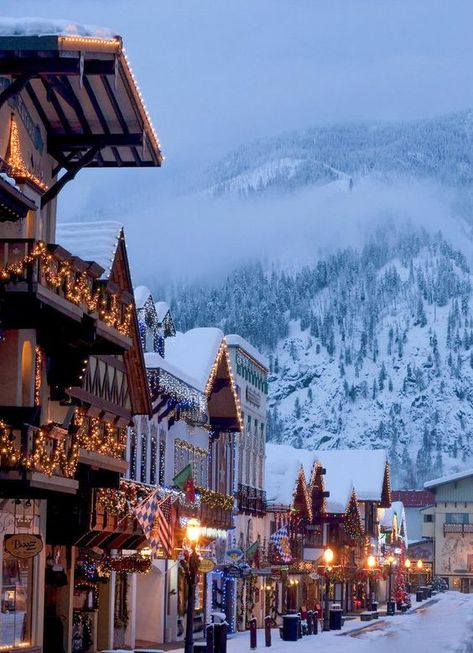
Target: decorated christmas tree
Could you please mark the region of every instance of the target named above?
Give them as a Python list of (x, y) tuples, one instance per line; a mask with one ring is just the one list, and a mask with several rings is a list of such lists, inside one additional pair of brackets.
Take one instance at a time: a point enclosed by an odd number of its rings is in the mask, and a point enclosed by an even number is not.
[(405, 556), (405, 552), (404, 545), (402, 542), (401, 546), (401, 550), (399, 562), (396, 569), (395, 585), (394, 590), (394, 599), (397, 603), (408, 602), (408, 594), (406, 588), (406, 577)]
[(348, 540), (352, 543), (355, 543), (363, 537), (363, 529), (355, 491), (353, 491), (347, 508), (345, 514), (343, 525), (343, 528)]

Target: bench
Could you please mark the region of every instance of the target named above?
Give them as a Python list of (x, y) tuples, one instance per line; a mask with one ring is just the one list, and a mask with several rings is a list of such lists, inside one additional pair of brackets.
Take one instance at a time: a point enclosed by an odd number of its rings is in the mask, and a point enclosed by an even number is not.
[(370, 621), (374, 619), (378, 619), (378, 612), (376, 611), (365, 611), (360, 613), (360, 620), (363, 621)]

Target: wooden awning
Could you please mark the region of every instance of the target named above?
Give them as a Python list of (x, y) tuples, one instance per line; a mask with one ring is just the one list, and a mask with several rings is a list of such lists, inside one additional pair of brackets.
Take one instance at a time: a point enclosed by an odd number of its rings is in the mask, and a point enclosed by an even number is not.
[[(73, 175), (83, 167), (160, 166), (163, 160), (158, 139), (153, 127), (119, 37), (108, 39), (77, 36), (2, 36), (0, 40), (0, 107), (8, 100), (19, 95), (27, 106), (34, 107), (46, 129), (46, 149), (58, 162), (54, 175), (64, 168)], [(43, 205), (55, 196), (69, 178), (57, 189), (57, 182), (43, 195)]]

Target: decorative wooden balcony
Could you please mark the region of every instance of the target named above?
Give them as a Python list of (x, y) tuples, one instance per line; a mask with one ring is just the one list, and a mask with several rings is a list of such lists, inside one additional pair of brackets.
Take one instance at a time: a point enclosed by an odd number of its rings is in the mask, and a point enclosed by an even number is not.
[(67, 333), (70, 339), (83, 345), (90, 353), (105, 354), (121, 353), (130, 347), (133, 307), (131, 297), (99, 279), (103, 269), (94, 262), (84, 261), (57, 245), (50, 245), (31, 239), (0, 239), (0, 285), (7, 300), (3, 305), (2, 320), (4, 328), (42, 328), (53, 340), (56, 329), (66, 321), (68, 326)]
[(127, 466), (124, 456), (126, 441), (126, 429), (84, 415), (78, 411), (75, 416), (71, 427), (67, 430), (53, 423), (38, 427), (25, 425), (21, 428), (12, 428), (0, 420), (0, 495), (5, 491), (9, 494), (15, 486), (18, 490), (36, 492), (49, 491), (75, 494), (79, 486), (78, 464), (87, 465), (99, 471), (111, 472), (112, 475), (124, 472)]
[(238, 484), (237, 497), (238, 511), (246, 514), (250, 514), (256, 516), (265, 514), (266, 510), (266, 494), (264, 490), (258, 489), (242, 484)]
[(444, 523), (443, 528), (444, 535), (451, 534), (456, 534), (464, 536), (466, 534), (473, 534), (473, 524), (460, 524)]

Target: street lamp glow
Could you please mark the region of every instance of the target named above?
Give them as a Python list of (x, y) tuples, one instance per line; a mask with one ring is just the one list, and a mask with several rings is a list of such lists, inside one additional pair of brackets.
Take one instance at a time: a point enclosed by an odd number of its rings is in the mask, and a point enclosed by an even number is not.
[(424, 564), (422, 560), (418, 560), (417, 563), (417, 568), (419, 571), (423, 569)]
[(189, 542), (193, 545), (197, 545), (200, 539), (201, 533), (201, 526), (199, 520), (194, 518), (190, 518), (188, 522), (186, 528), (186, 537)]
[(376, 564), (376, 560), (374, 556), (373, 555), (369, 555), (367, 559), (367, 564), (370, 569), (374, 568), (374, 567)]
[(330, 565), (334, 558), (334, 553), (332, 549), (328, 548), (326, 548), (323, 555), (324, 561), (327, 565)]
[(391, 565), (393, 564), (395, 560), (394, 556), (390, 555), (387, 559), (388, 564)]

